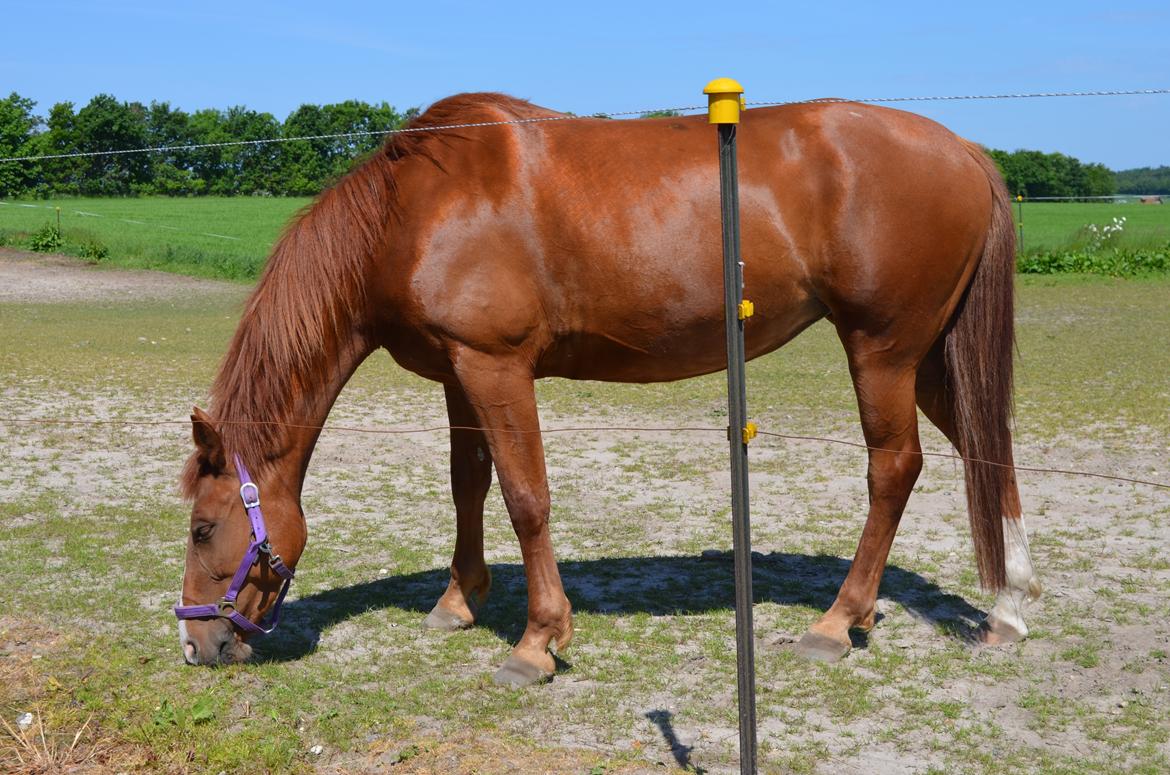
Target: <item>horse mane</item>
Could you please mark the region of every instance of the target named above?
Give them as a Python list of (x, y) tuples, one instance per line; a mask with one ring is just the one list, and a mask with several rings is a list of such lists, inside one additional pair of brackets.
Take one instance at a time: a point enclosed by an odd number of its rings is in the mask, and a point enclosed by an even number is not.
[[(457, 138), (466, 138), (465, 131), (432, 129), (450, 125), (557, 114), (503, 94), (458, 94), (438, 102), (406, 124), (405, 129), (424, 130), (390, 134), (382, 147), (319, 196), (296, 216), (276, 243), (265, 268), (244, 309), (241, 319), (210, 391), (211, 413), (228, 454), (239, 454), (256, 474), (265, 471), (279, 448), (284, 422), (298, 397), (318, 389), (331, 358), (364, 321), (366, 305), (365, 272), (384, 241), (391, 216), (397, 212), (398, 201), (393, 171), (398, 160), (419, 155), (437, 163), (437, 151)], [(192, 498), (201, 472), (198, 459), (192, 454), (179, 480), (183, 496)]]

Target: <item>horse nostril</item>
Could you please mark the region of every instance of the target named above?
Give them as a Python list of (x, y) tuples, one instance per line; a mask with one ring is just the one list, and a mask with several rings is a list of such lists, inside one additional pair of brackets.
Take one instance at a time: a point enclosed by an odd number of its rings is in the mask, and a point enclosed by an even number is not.
[(221, 664), (228, 664), (235, 661), (231, 649), (234, 639), (229, 632), (228, 635), (221, 640), (219, 644), (218, 655), (218, 659)]
[(198, 651), (196, 644), (191, 640), (187, 640), (184, 645), (184, 656), (187, 663), (193, 665), (198, 663), (197, 657)]

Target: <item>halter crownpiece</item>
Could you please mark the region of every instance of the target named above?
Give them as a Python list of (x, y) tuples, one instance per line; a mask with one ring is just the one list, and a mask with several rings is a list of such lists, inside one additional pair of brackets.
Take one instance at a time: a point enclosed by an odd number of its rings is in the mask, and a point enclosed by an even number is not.
[[(224, 618), (229, 620), (243, 631), (254, 634), (268, 634), (278, 625), (281, 607), (295, 573), (285, 565), (279, 555), (274, 553), (268, 539), (267, 531), (260, 507), (259, 490), (238, 454), (234, 458), (240, 483), (240, 496), (252, 527), (252, 540), (223, 597), (215, 603), (189, 606), (177, 605), (173, 610), (178, 620)], [(272, 611), (271, 619), (267, 627), (253, 622), (236, 610), (236, 601), (251, 567), (259, 562), (261, 553), (267, 555), (269, 567), (284, 580)]]

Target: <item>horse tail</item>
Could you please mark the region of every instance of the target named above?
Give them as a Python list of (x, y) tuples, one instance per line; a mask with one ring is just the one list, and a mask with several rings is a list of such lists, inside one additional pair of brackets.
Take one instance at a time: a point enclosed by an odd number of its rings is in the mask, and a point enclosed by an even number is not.
[(949, 403), (956, 430), (958, 451), (964, 458), (968, 513), (978, 569), (983, 586), (997, 591), (1006, 585), (1005, 552), (1002, 521), (1011, 490), (1015, 485), (1011, 439), (1014, 338), (1014, 278), (1016, 266), (1016, 240), (1009, 192), (993, 161), (977, 145), (967, 142), (967, 147), (986, 174), (992, 195), (992, 212), (981, 257), (944, 341)]

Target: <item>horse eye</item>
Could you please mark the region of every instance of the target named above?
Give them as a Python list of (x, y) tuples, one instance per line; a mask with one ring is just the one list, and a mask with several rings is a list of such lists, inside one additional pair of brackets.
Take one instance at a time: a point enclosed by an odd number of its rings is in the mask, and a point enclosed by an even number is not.
[(196, 543), (205, 543), (210, 539), (215, 527), (213, 524), (203, 524), (193, 528), (192, 533), (193, 538)]

